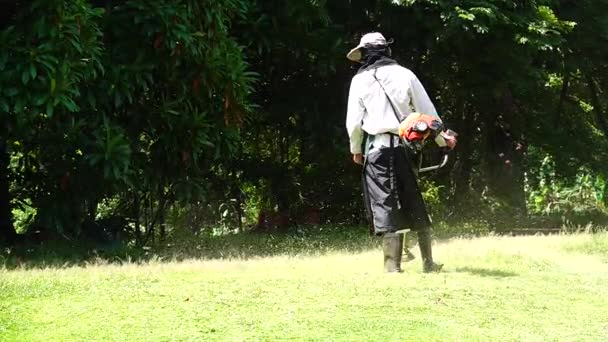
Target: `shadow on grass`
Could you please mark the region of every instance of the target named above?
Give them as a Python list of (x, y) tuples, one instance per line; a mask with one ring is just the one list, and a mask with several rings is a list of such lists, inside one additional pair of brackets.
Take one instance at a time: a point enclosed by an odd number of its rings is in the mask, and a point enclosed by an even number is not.
[(517, 273), (504, 271), (493, 269), (484, 268), (466, 267), (458, 268), (457, 267), (456, 272), (468, 273), (479, 276), (490, 277), (497, 277), (502, 278), (519, 276)]
[(143, 262), (154, 260), (180, 261), (187, 259), (246, 259), (286, 255), (289, 256), (316, 255), (337, 252), (355, 253), (379, 247), (380, 240), (369, 235), (366, 227), (338, 226), (308, 226), (283, 234), (260, 234), (246, 233), (222, 236), (199, 236), (191, 234), (174, 235), (162, 242), (158, 242), (142, 247), (135, 247), (120, 243), (100, 245), (64, 242), (57, 242), (38, 245), (23, 245), (10, 249), (0, 250), (0, 268), (12, 269), (21, 268), (60, 268), (85, 265), (101, 261), (114, 264), (120, 264), (128, 262)]

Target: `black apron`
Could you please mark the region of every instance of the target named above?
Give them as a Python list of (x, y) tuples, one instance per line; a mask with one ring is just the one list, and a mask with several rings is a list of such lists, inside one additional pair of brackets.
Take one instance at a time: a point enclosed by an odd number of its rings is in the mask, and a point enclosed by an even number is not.
[(399, 145), (397, 146), (383, 147), (371, 153), (366, 154), (362, 177), (364, 200), (368, 219), (373, 225), (375, 235), (381, 235), (407, 229), (418, 231), (430, 229), (431, 221), (417, 183), (416, 174), (412, 166), (412, 161), (406, 146)]

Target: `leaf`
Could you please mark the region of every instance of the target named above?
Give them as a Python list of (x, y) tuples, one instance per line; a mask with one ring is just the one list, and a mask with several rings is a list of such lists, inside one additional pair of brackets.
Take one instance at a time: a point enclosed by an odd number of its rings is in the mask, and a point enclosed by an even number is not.
[(5, 53), (0, 54), (0, 71), (4, 70), (8, 57), (8, 53), (5, 52)]
[(8, 113), (10, 110), (8, 103), (3, 99), (0, 99), (0, 110), (1, 110), (6, 113)]
[(74, 49), (80, 53), (84, 52), (83, 51), (82, 48), (79, 43), (78, 41), (73, 38), (70, 38), (68, 39), (71, 44), (74, 48)]
[(474, 21), (475, 19), (475, 15), (471, 13), (467, 13), (463, 12), (464, 13), (459, 13), (458, 17), (459, 16), (462, 19), (469, 21)]
[(103, 157), (99, 154), (95, 154), (93, 155), (89, 155), (85, 158), (88, 160), (90, 166), (94, 166), (98, 164), (102, 158)]
[(114, 103), (117, 108), (121, 106), (122, 104), (122, 100), (121, 96), (119, 92), (116, 92), (115, 94)]
[(51, 79), (50, 86), (50, 91), (52, 95), (55, 92), (56, 88), (56, 81), (55, 79)]
[(72, 99), (66, 96), (62, 96), (61, 98), (61, 102), (64, 107), (69, 111), (71, 112), (75, 112), (78, 111), (79, 108)]
[(47, 97), (42, 95), (38, 95), (34, 98), (33, 102), (35, 106), (41, 106), (45, 101), (46, 103)]
[(16, 100), (14, 107), (14, 112), (19, 113), (21, 113), (23, 110), (24, 106), (24, 102), (22, 98), (21, 97), (17, 97)]
[(53, 101), (49, 101), (48, 103), (47, 101), (46, 112), (47, 115), (50, 119), (53, 115), (54, 110)]
[(15, 96), (18, 92), (19, 91), (15, 88), (7, 88), (4, 90), (4, 94), (10, 97)]
[(93, 8), (91, 11), (93, 15), (97, 16), (101, 16), (105, 14), (106, 13), (105, 8), (101, 7), (96, 7), (98, 8)]
[(87, 99), (89, 104), (92, 108), (96, 108), (96, 99), (92, 92), (90, 90), (87, 94)]
[(29, 70), (31, 79), (33, 80), (35, 79), (37, 75), (37, 71), (34, 65), (35, 64), (30, 64), (30, 66)]
[(56, 70), (56, 68), (51, 64), (47, 61), (41, 59), (40, 58), (39, 63), (42, 64), (44, 68), (45, 67), (48, 73), (54, 73)]
[(29, 83), (30, 75), (29, 70), (25, 70), (22, 72), (22, 76), (21, 78), (23, 85), (27, 85)]

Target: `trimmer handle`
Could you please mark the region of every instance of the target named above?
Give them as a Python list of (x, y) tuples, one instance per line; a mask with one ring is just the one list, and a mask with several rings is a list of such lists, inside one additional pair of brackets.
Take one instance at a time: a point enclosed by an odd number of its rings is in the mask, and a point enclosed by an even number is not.
[[(422, 158), (419, 159), (418, 173), (422, 173), (439, 169), (447, 165), (449, 158), (448, 153), (456, 146), (458, 134), (450, 129), (448, 129), (445, 131), (440, 133), (440, 141), (436, 140), (437, 144), (441, 146), (440, 149), (443, 155), (440, 163), (436, 165), (426, 167), (422, 167)], [(414, 145), (415, 149), (416, 147), (421, 154), (423, 145)]]
[(431, 166), (422, 168), (420, 168), (418, 172), (421, 173), (435, 170), (439, 169), (443, 167), (447, 164), (449, 157), (447, 153), (448, 152), (444, 152), (441, 163), (436, 165)]

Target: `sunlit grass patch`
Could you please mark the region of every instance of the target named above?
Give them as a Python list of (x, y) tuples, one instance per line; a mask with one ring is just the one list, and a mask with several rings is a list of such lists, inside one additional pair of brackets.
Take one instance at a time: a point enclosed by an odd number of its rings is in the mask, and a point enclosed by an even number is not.
[(584, 254), (592, 254), (600, 256), (605, 262), (608, 262), (608, 232), (600, 232), (602, 233), (581, 235), (576, 239), (568, 240), (564, 242), (563, 247), (566, 251), (572, 252), (576, 252)]
[(382, 272), (382, 254), (377, 244), (353, 252), (346, 249), (329, 249), (322, 253), (301, 253), (299, 248), (268, 256), (254, 255), (244, 258), (152, 258), (134, 263), (109, 263), (103, 259), (93, 260), (79, 266), (0, 270), (0, 341), (84, 341), (287, 340), (325, 341), (412, 340), (436, 341), (476, 340), (525, 341), (531, 340), (602, 341), (608, 336), (608, 265), (593, 255), (565, 250), (562, 246), (594, 240), (586, 235), (567, 236), (491, 237), (443, 241), (435, 245), (436, 258), (445, 263), (445, 272), (438, 274), (422, 274), (419, 255), (415, 261), (405, 264), (403, 274), (386, 274)]

